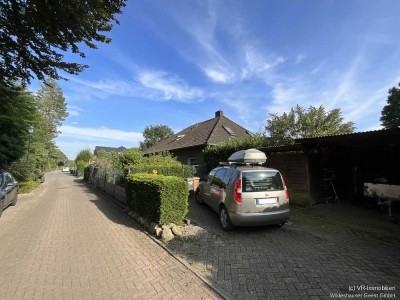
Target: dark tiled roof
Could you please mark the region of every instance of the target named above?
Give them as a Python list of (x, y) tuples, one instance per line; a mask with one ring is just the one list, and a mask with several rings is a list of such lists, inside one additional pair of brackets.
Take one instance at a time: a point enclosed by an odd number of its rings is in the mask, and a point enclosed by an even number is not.
[(107, 152), (111, 152), (113, 151), (119, 153), (121, 153), (127, 150), (125, 147), (121, 146), (117, 148), (115, 147), (108, 147), (100, 146), (96, 146), (94, 152), (95, 155), (97, 155), (100, 150), (103, 150)]
[(144, 154), (148, 154), (179, 149), (214, 144), (228, 140), (231, 138), (243, 138), (251, 136), (251, 133), (247, 130), (224, 116), (223, 117), (223, 112), (217, 113), (215, 118), (199, 123), (197, 123), (188, 127), (168, 138), (162, 141), (156, 145), (144, 151)]
[(319, 136), (307, 138), (297, 139), (294, 141), (297, 143), (303, 143), (301, 144), (329, 141), (344, 141), (348, 140), (355, 141), (360, 141), (365, 139), (374, 138), (391, 138), (395, 136), (398, 137), (400, 134), (400, 128), (395, 128), (391, 129), (383, 129), (370, 131), (350, 133), (351, 134), (343, 134), (323, 136)]

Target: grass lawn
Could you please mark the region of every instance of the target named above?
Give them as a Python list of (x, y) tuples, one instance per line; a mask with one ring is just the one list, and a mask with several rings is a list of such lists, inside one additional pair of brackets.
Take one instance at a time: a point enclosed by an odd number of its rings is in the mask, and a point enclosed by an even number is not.
[(29, 181), (23, 182), (19, 182), (19, 194), (23, 194), (32, 192), (34, 190), (41, 184), (40, 180), (31, 180)]

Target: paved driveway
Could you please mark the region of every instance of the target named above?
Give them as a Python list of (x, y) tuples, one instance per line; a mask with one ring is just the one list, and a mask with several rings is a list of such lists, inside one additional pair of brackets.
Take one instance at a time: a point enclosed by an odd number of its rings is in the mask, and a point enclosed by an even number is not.
[(0, 219), (0, 299), (155, 299), (207, 299), (220, 298), (209, 287), (150, 238), (130, 219), (101, 195), (94, 192), (79, 180), (70, 175), (58, 172), (46, 175), (46, 181), (39, 190), (28, 196), (20, 197), (16, 206), (7, 208)]
[[(388, 227), (373, 231), (355, 222), (360, 214), (360, 209), (348, 212), (348, 207), (343, 205), (321, 206), (325, 211), (325, 215), (296, 208), (292, 209), (293, 213), (292, 222), (282, 227), (237, 228), (234, 232), (223, 232), (218, 223), (218, 216), (205, 206), (200, 206), (190, 198), (190, 218), (202, 227), (185, 240), (174, 240), (169, 246), (176, 255), (187, 261), (194, 269), (220, 289), (228, 299), (318, 299), (360, 298), (391, 299), (400, 299), (400, 225), (386, 224), (387, 220), (380, 220)], [(333, 218), (333, 210), (343, 218)], [(367, 214), (364, 218), (370, 221), (371, 217)]]

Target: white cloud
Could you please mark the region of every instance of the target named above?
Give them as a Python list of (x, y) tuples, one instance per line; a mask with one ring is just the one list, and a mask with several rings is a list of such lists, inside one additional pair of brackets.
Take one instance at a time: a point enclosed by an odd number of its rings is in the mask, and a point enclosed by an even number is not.
[(231, 81), (234, 75), (235, 74), (232, 74), (230, 75), (222, 71), (210, 68), (205, 68), (207, 69), (204, 69), (205, 74), (213, 81), (219, 83), (227, 83)]
[[(128, 97), (142, 98), (153, 101), (161, 101), (194, 102), (202, 101), (203, 92), (201, 88), (192, 87), (177, 75), (175, 74), (163, 71), (157, 71), (142, 69), (137, 72), (134, 79), (130, 81), (118, 79), (108, 79), (95, 81), (72, 78), (71, 81), (75, 84), (73, 88), (77, 93), (74, 96), (74, 100), (79, 100), (79, 94), (91, 99), (91, 96), (102, 99), (108, 98), (115, 95), (117, 96)], [(72, 109), (72, 115), (78, 115), (79, 111)]]
[(295, 63), (297, 64), (300, 64), (306, 57), (305, 55), (300, 53), (300, 55), (299, 53), (296, 57)]
[(58, 128), (62, 132), (61, 136), (66, 137), (73, 137), (78, 139), (101, 140), (106, 140), (128, 142), (138, 142), (144, 139), (143, 138), (142, 133), (135, 132), (131, 132), (119, 130), (106, 128), (107, 127), (93, 128), (83, 128), (66, 125), (64, 125)]
[(68, 110), (69, 116), (73, 116), (76, 117), (80, 115), (80, 113), (82, 110), (80, 107), (72, 105), (68, 105)]
[(174, 100), (182, 102), (188, 102), (197, 101), (201, 100), (203, 94), (202, 90), (188, 86), (188, 84), (176, 75), (161, 71), (141, 71), (138, 75), (138, 80), (141, 85), (149, 90), (150, 90), (150, 97), (154, 99), (159, 99), (159, 97), (165, 100)]

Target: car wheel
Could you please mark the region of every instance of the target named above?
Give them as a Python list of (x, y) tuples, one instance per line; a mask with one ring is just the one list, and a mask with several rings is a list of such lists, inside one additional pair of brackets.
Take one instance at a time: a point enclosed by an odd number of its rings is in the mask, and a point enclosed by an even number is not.
[(234, 227), (231, 221), (227, 210), (225, 206), (222, 206), (220, 209), (220, 214), (219, 212), (220, 218), (220, 224), (222, 228), (226, 231), (230, 231), (233, 230)]
[(15, 198), (13, 200), (10, 205), (13, 206), (15, 206), (17, 203), (18, 198), (18, 194), (16, 194)]
[(203, 199), (202, 199), (199, 191), (196, 191), (195, 195), (195, 199), (198, 204), (202, 204), (204, 203)]

